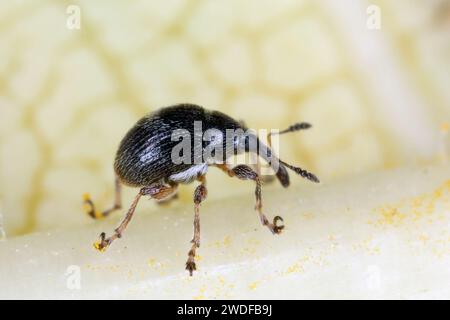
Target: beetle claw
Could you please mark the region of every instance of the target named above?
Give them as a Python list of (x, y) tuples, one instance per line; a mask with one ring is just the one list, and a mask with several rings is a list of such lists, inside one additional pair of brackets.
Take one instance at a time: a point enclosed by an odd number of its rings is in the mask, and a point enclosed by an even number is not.
[(280, 234), (285, 227), (284, 224), (278, 225), (277, 223), (280, 221), (282, 223), (284, 222), (283, 218), (279, 216), (275, 216), (273, 219), (273, 224), (272, 222), (271, 230), (273, 234)]
[(104, 252), (109, 245), (110, 244), (110, 240), (109, 239), (105, 239), (106, 235), (103, 231), (100, 235), (100, 241), (95, 242), (94, 244), (94, 248), (101, 252)]
[(83, 208), (87, 215), (88, 214), (91, 218), (95, 219), (99, 219), (103, 217), (103, 214), (99, 211), (95, 209), (95, 206), (88, 192), (83, 195)]
[(261, 213), (260, 212), (260, 217), (262, 225), (267, 227), (272, 233), (273, 234), (280, 234), (284, 228), (284, 224), (278, 225), (279, 220), (281, 222), (283, 222), (284, 221), (282, 217), (278, 216), (274, 216), (272, 224), (271, 222), (270, 224), (266, 216)]
[(193, 276), (193, 271), (194, 271), (198, 270), (196, 269), (196, 265), (194, 261), (192, 261), (188, 260), (186, 263), (186, 270), (189, 271), (190, 276)]
[(93, 203), (89, 194), (87, 193), (86, 192), (83, 196), (83, 209), (86, 213), (87, 214), (93, 218), (95, 218), (95, 207)]

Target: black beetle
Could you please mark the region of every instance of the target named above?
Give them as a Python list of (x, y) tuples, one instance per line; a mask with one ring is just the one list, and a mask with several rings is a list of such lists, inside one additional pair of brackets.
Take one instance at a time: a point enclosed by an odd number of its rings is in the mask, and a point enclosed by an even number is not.
[[(200, 230), (199, 205), (207, 196), (205, 175), (209, 166), (215, 166), (223, 170), (231, 177), (236, 177), (243, 180), (253, 180), (256, 184), (256, 207), (262, 224), (268, 227), (273, 234), (279, 234), (285, 226), (276, 224), (284, 221), (277, 215), (271, 224), (262, 211), (261, 190), (261, 178), (258, 165), (255, 170), (246, 165), (231, 166), (225, 161), (232, 156), (244, 152), (254, 153), (266, 160), (274, 170), (277, 177), (283, 187), (289, 186), (289, 177), (286, 167), (314, 182), (320, 182), (315, 175), (278, 159), (271, 150), (270, 133), (268, 137), (269, 146), (264, 145), (255, 134), (249, 133), (244, 123), (237, 121), (219, 111), (210, 111), (194, 104), (180, 104), (161, 109), (142, 118), (125, 136), (119, 146), (114, 165), (116, 177), (116, 193), (113, 207), (102, 212), (96, 211), (94, 204), (90, 199), (89, 195), (85, 195), (84, 203), (88, 214), (94, 218), (105, 217), (114, 211), (122, 208), (121, 199), (121, 184), (140, 188), (124, 219), (116, 229), (113, 235), (107, 238), (104, 232), (100, 236), (100, 241), (94, 244), (96, 249), (103, 251), (116, 239), (121, 237), (123, 232), (130, 221), (140, 198), (146, 195), (161, 202), (175, 195), (179, 184), (198, 180), (200, 183), (195, 190), (194, 197), (195, 216), (194, 221), (194, 235), (186, 264), (186, 268), (191, 276), (196, 267), (194, 259), (197, 249), (200, 245)], [(173, 156), (179, 141), (173, 138), (181, 131), (194, 137), (194, 141), (190, 141), (188, 147), (195, 151), (189, 155), (183, 154), (185, 162), (175, 162)], [(195, 144), (195, 136), (199, 134), (195, 130), (195, 123), (201, 123), (201, 135), (209, 130), (215, 132), (214, 139), (200, 139), (200, 144)], [(309, 123), (298, 123), (278, 133), (281, 134), (310, 128)], [(194, 154), (196, 150), (204, 151), (212, 145), (220, 146), (217, 153), (211, 152), (211, 156), (206, 159), (200, 151), (200, 156)], [(245, 132), (245, 134), (235, 134), (229, 140), (229, 130)], [(229, 143), (224, 143), (224, 136)]]

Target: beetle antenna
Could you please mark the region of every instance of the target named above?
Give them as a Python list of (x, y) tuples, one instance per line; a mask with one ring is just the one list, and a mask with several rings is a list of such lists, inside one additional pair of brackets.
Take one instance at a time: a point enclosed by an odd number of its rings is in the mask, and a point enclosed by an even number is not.
[(305, 122), (301, 122), (292, 125), (288, 128), (284, 130), (279, 132), (279, 134), (281, 134), (303, 130), (311, 128), (313, 126), (309, 123)]
[(288, 187), (290, 183), (289, 180), (289, 176), (286, 168), (288, 168), (304, 178), (316, 183), (320, 182), (316, 175), (305, 170), (299, 167), (296, 167), (285, 162), (278, 158), (273, 152), (271, 148), (267, 146), (263, 143), (256, 137), (255, 138), (258, 143), (258, 155), (268, 162), (275, 172), (276, 175), (283, 187)]
[(279, 160), (281, 164), (282, 164), (296, 173), (304, 178), (316, 183), (320, 183), (320, 181), (317, 177), (317, 176), (312, 173), (311, 173), (306, 170), (302, 169), (303, 168), (293, 166), (281, 160)]
[(287, 133), (294, 132), (311, 128), (313, 126), (309, 123), (305, 122), (299, 122), (301, 123), (296, 123), (290, 126), (286, 129), (278, 132), (272, 132), (268, 133), (267, 138), (269, 146), (271, 146), (271, 137), (274, 135), (279, 135)]
[[(285, 167), (290, 169), (302, 177), (314, 182), (319, 183), (319, 179), (313, 174), (305, 170), (298, 167), (293, 166), (279, 159), (275, 160), (279, 162), (279, 171), (277, 172), (277, 176), (284, 186), (281, 178), (288, 175), (287, 174)], [(296, 123), (290, 126), (286, 129), (278, 132), (270, 132), (267, 136), (268, 144), (271, 149), (271, 139), (272, 135), (279, 135), (287, 133), (294, 132), (311, 128), (313, 126), (309, 123), (305, 122), (299, 122), (301, 123)], [(272, 157), (275, 155), (271, 152)], [(290, 183), (288, 181), (287, 185)]]

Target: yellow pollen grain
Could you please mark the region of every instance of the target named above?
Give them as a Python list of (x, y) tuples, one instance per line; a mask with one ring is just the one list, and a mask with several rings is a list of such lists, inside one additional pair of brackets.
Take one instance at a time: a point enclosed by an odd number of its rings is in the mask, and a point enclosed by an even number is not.
[(204, 286), (200, 288), (199, 293), (198, 295), (193, 297), (194, 300), (201, 300), (205, 299), (205, 294), (204, 294), (206, 291), (206, 287)]
[(100, 252), (104, 252), (106, 248), (105, 247), (101, 247), (101, 243), (97, 241), (98, 242), (96, 242), (93, 244), (94, 248)]
[(226, 236), (224, 239), (223, 243), (225, 247), (229, 246), (231, 244), (231, 240), (230, 236)]
[(255, 290), (259, 284), (259, 281), (254, 281), (256, 282), (252, 282), (249, 286), (250, 291), (251, 290)]
[(286, 271), (286, 274), (290, 274), (303, 271), (303, 270), (302, 266), (298, 263), (297, 263), (293, 264), (294, 265), (288, 267)]
[[(397, 203), (385, 205), (376, 209), (375, 212), (381, 214), (381, 218), (376, 221), (375, 225), (397, 225), (402, 222), (405, 218), (409, 218), (412, 221), (418, 221), (426, 216), (433, 215), (439, 202), (448, 203), (450, 198), (450, 180), (447, 180), (432, 191), (415, 197), (410, 199), (406, 199)], [(428, 218), (428, 222), (432, 224), (433, 220)], [(374, 224), (371, 220), (369, 224)]]
[(429, 236), (425, 234), (421, 234), (419, 237), (420, 240), (425, 243), (426, 242), (429, 240)]
[(388, 208), (383, 208), (381, 212), (383, 218), (378, 221), (382, 224), (386, 224), (390, 225), (401, 222), (405, 217), (405, 215), (399, 212), (397, 208), (393, 207), (386, 207)]
[(156, 264), (156, 259), (152, 258), (151, 258), (147, 261), (147, 265), (150, 267), (154, 267)]
[(99, 211), (95, 211), (95, 215), (96, 219), (101, 219), (105, 217), (103, 215), (102, 212)]

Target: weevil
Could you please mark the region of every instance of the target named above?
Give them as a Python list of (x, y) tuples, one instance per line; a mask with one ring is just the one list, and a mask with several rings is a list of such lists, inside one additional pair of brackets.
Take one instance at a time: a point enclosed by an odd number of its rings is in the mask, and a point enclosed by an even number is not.
[[(84, 203), (87, 213), (94, 218), (105, 217), (113, 212), (122, 208), (121, 193), (122, 185), (140, 189), (122, 221), (111, 236), (107, 238), (104, 232), (100, 234), (100, 240), (93, 245), (102, 252), (115, 240), (122, 237), (124, 231), (131, 220), (141, 197), (147, 196), (158, 201), (164, 201), (174, 196), (179, 185), (199, 181), (193, 195), (194, 209), (194, 233), (185, 268), (191, 276), (196, 268), (195, 258), (197, 250), (200, 246), (200, 205), (207, 198), (206, 177), (208, 167), (214, 166), (222, 170), (231, 177), (235, 177), (242, 180), (252, 180), (255, 184), (256, 210), (263, 226), (267, 227), (273, 234), (280, 234), (284, 227), (283, 218), (275, 216), (271, 223), (262, 211), (262, 180), (259, 167), (240, 164), (233, 167), (227, 161), (230, 157), (243, 153), (255, 154), (268, 162), (283, 187), (288, 187), (290, 183), (287, 168), (299, 175), (313, 182), (320, 182), (314, 174), (280, 160), (271, 149), (271, 132), (268, 136), (268, 146), (261, 142), (257, 135), (250, 132), (242, 121), (238, 121), (219, 111), (211, 111), (195, 104), (179, 104), (160, 109), (140, 119), (128, 132), (120, 143), (114, 162), (115, 180), (115, 200), (112, 207), (102, 212), (98, 211), (89, 196), (85, 194)], [(183, 154), (184, 161), (174, 160), (174, 151), (179, 143), (180, 132), (195, 137), (186, 145), (192, 154)], [(282, 134), (310, 128), (310, 124), (301, 121), (278, 133)], [(200, 135), (209, 131), (215, 132), (211, 139), (201, 139), (195, 143), (196, 138), (199, 134), (196, 126), (199, 122), (202, 125)], [(213, 150), (221, 152), (210, 152), (208, 157), (204, 157), (204, 153), (194, 151), (205, 151), (212, 146), (217, 147)], [(229, 140), (229, 132), (239, 132), (246, 134), (233, 134)], [(266, 152), (260, 152), (263, 148)]]

